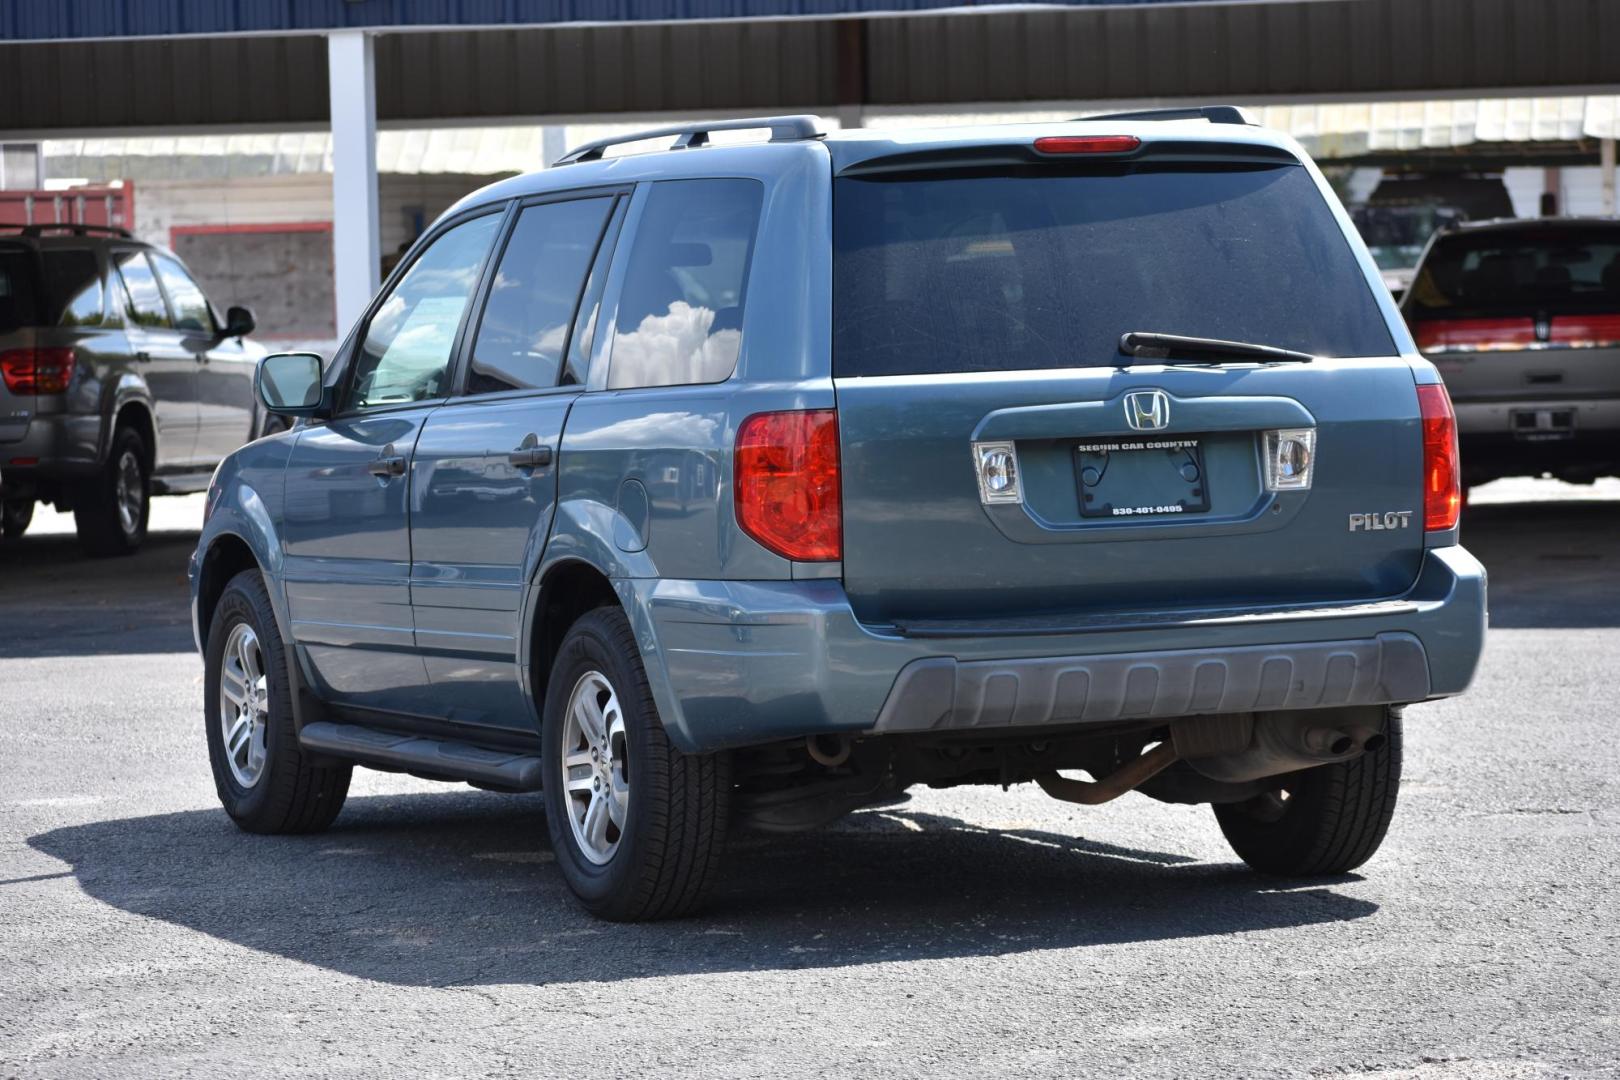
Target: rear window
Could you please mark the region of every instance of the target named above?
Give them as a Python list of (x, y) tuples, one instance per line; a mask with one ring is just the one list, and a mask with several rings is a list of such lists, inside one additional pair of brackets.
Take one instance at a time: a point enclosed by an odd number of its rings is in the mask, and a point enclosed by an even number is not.
[(1551, 229), (1516, 229), (1454, 234), (1437, 240), (1422, 265), (1410, 292), (1407, 310), (1420, 314), (1525, 313), (1541, 310), (1612, 310), (1620, 301), (1620, 229), (1596, 227), (1591, 229), (1562, 227)]
[(1028, 172), (953, 177), (841, 178), (835, 184), (834, 229), (835, 375), (852, 376), (1058, 368), (1114, 363), (1122, 333), (1147, 331), (1248, 341), (1329, 356), (1393, 355), (1396, 349), (1359, 264), (1312, 177), (1298, 166), (1212, 168), (1206, 166), (1079, 174)]

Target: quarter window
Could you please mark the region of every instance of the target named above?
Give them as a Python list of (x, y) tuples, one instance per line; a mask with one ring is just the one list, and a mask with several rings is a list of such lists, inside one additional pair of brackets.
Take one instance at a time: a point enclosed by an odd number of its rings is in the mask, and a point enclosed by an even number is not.
[(499, 214), (486, 214), (448, 229), (413, 263), (379, 307), (368, 326), (357, 358), (351, 406), (362, 408), (435, 399), (444, 395), (454, 338), (501, 219)]
[(213, 332), (214, 326), (207, 299), (200, 288), (180, 264), (173, 259), (162, 255), (154, 255), (153, 259), (157, 272), (173, 308), (176, 328), (186, 331)]
[(475, 340), (466, 391), (474, 394), (555, 386), (580, 294), (612, 200), (605, 197), (530, 206), (522, 211), (509, 238), (492, 284)]
[(152, 328), (165, 328), (171, 326), (170, 317), (157, 281), (144, 255), (139, 252), (123, 252), (117, 258), (119, 275), (125, 286), (129, 302), (129, 320), (137, 325)]
[(652, 185), (634, 240), (618, 310), (610, 363), (609, 388), (711, 383), (725, 380), (733, 373), (740, 351), (746, 284), (762, 202), (763, 184), (746, 178), (663, 181)]

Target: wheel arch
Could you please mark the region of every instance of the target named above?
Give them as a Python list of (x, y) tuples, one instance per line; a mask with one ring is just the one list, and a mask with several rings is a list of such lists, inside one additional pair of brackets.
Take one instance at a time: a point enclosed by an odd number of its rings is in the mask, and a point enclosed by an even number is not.
[(257, 570), (262, 574), (264, 569), (247, 540), (235, 532), (221, 532), (212, 539), (199, 560), (197, 591), (197, 635), (200, 648), (206, 649), (214, 611), (230, 580), (245, 570)]
[(150, 469), (159, 458), (158, 447), (158, 433), (152, 408), (149, 399), (131, 394), (123, 396), (118, 402), (112, 414), (112, 422), (106, 427), (99, 456), (104, 460), (110, 452), (113, 438), (117, 431), (129, 426), (137, 431), (144, 440), (149, 457), (147, 464)]
[(525, 625), (526, 637), (520, 642), (524, 688), (528, 699), (534, 703), (535, 719), (539, 718), (547, 690), (552, 663), (569, 628), (588, 612), (604, 606), (623, 606), (622, 600), (607, 574), (592, 563), (580, 558), (569, 557), (558, 560), (545, 568), (538, 576), (532, 603), (533, 610)]

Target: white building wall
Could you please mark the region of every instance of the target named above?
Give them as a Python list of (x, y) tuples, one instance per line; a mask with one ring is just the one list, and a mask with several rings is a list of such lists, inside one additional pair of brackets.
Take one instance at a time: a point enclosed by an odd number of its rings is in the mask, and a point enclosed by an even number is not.
[[(171, 228), (177, 225), (235, 225), (330, 222), (332, 218), (332, 185), (328, 173), (187, 180), (147, 180), (135, 184), (135, 231), (141, 239), (168, 246)], [(411, 210), (420, 210), (425, 226), (462, 196), (492, 181), (495, 177), (452, 174), (386, 175), (380, 176), (380, 247), (385, 257), (399, 249), (400, 245), (414, 238)]]
[[(1597, 216), (1603, 214), (1601, 170), (1595, 165), (1559, 168), (1557, 189), (1560, 197), (1560, 214), (1574, 216)], [(1545, 170), (1538, 166), (1505, 169), (1504, 177), (1517, 217), (1539, 216), (1540, 197), (1545, 187)]]

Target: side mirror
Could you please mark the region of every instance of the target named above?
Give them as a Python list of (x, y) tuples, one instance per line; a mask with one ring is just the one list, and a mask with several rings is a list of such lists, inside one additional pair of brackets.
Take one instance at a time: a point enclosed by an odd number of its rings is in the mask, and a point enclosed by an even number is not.
[(242, 337), (252, 333), (256, 326), (256, 321), (251, 309), (239, 305), (230, 307), (227, 311), (226, 320), (226, 325), (223, 332), (223, 337)]
[(322, 359), (316, 353), (277, 353), (265, 357), (259, 362), (255, 383), (258, 397), (268, 411), (299, 417), (318, 417), (324, 413), (325, 396), (322, 384)]

